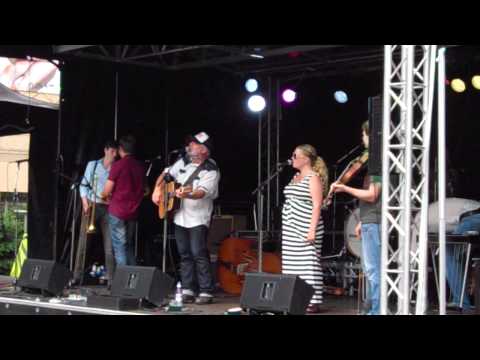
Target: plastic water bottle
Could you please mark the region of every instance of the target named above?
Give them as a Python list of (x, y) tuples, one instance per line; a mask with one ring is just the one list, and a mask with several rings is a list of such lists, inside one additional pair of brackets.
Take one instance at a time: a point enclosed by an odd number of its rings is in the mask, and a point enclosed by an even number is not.
[(176, 289), (175, 298), (175, 302), (176, 306), (182, 306), (182, 290), (181, 283), (179, 282), (177, 282)]

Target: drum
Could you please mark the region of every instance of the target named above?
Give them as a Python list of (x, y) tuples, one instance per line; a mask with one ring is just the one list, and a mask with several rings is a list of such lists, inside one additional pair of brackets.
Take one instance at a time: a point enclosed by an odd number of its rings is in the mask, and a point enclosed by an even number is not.
[(359, 221), (359, 215), (360, 211), (358, 207), (351, 211), (346, 218), (344, 225), (344, 237), (346, 246), (349, 252), (357, 258), (361, 258), (362, 250), (361, 240), (357, 238), (355, 234), (355, 228)]
[[(449, 233), (453, 232), (459, 224), (459, 219), (462, 214), (472, 210), (480, 208), (480, 202), (475, 200), (460, 198), (445, 198), (445, 212), (446, 232)], [(428, 213), (428, 233), (438, 233), (439, 219), (438, 220), (439, 202), (434, 202), (429, 204)], [(420, 224), (420, 211), (415, 218), (414, 222), (415, 228), (418, 231)]]

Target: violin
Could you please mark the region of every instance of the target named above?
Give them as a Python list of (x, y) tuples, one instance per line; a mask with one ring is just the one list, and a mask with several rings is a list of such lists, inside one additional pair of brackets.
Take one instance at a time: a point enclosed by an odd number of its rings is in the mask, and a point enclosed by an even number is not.
[[(361, 169), (363, 169), (368, 160), (368, 149), (364, 149), (366, 150), (358, 157), (352, 160), (347, 166), (335, 182), (340, 183), (345, 185), (360, 172)], [(334, 190), (330, 190), (324, 202), (323, 207), (325, 210), (330, 204), (334, 194)]]

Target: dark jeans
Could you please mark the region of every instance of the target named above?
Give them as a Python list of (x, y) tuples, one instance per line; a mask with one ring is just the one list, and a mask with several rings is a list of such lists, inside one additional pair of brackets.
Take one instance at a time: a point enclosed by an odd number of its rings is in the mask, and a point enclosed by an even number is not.
[[(106, 276), (110, 281), (114, 272), (114, 260), (112, 248), (112, 241), (108, 219), (107, 206), (96, 204), (95, 215), (95, 228), (102, 233), (105, 256)], [(85, 261), (87, 250), (90, 246), (87, 243), (87, 234), (86, 232), (90, 216), (85, 216), (82, 211), (82, 217), (76, 256), (74, 271), (74, 279), (82, 281), (85, 270)]]
[(117, 265), (126, 265), (135, 266), (136, 262), (134, 250), (135, 246), (135, 234), (136, 220), (122, 220), (111, 214), (109, 214), (108, 220), (109, 222), (115, 259)]
[[(210, 263), (209, 255), (207, 247), (207, 238), (208, 228), (203, 225), (191, 228), (185, 228), (175, 224), (175, 237), (178, 250), (181, 260), (181, 264), (180, 268), (182, 288), (195, 291), (197, 282), (195, 280), (198, 280), (198, 285), (200, 292), (205, 292), (209, 293), (213, 291), (212, 277)], [(195, 279), (195, 272), (198, 278)]]

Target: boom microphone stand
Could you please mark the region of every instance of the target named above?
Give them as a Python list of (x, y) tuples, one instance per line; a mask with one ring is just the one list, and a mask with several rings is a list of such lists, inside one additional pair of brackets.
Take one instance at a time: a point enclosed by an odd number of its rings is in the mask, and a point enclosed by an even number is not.
[(263, 241), (263, 216), (264, 190), (267, 185), (282, 172), (286, 164), (278, 164), (277, 170), (272, 174), (271, 174), (269, 178), (262, 182), (252, 193), (253, 196), (257, 194), (258, 220), (258, 234), (259, 232), (258, 241), (258, 273), (262, 272), (262, 267)]
[[(61, 173), (58, 173), (59, 176), (65, 178), (71, 182), (71, 188), (70, 186), (71, 194), (71, 198), (73, 202), (72, 217), (71, 227), (70, 246), (70, 257), (69, 268), (73, 273), (74, 262), (75, 242), (76, 236), (76, 232), (77, 202), (78, 195), (80, 186), (84, 186), (92, 190), (92, 187), (88, 180), (82, 176), (82, 179), (78, 181), (74, 181), (74, 179)], [(65, 254), (65, 250), (66, 246), (65, 246), (64, 250), (63, 258)], [(82, 184), (83, 180), (87, 182)]]
[[(334, 252), (335, 250), (335, 246), (336, 240), (335, 242), (336, 232), (336, 218), (337, 198), (335, 194), (334, 193), (333, 200), (333, 207), (332, 228), (332, 241)], [(352, 149), (346, 154), (336, 161), (334, 165), (334, 181), (338, 180), (337, 179), (337, 175), (338, 165), (340, 164), (352, 154), (359, 148), (362, 146), (358, 145)]]

